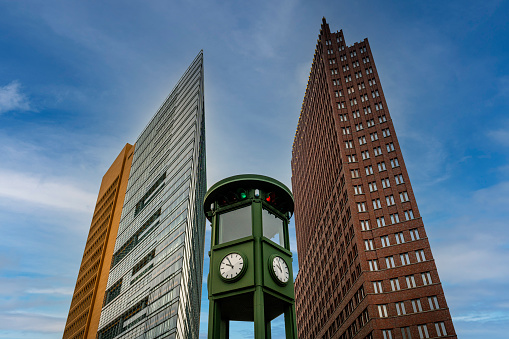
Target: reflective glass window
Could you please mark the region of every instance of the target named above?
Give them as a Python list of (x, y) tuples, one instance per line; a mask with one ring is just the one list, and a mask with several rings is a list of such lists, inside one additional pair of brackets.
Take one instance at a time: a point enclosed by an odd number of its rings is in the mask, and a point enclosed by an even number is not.
[(284, 235), (283, 231), (284, 227), (284, 221), (275, 215), (271, 213), (268, 210), (264, 209), (262, 211), (262, 215), (263, 235), (267, 238), (276, 243), (284, 247), (285, 242), (284, 241)]
[(218, 216), (219, 220), (219, 233), (218, 242), (219, 244), (249, 236), (252, 234), (252, 229), (251, 206), (247, 206), (238, 209), (221, 214)]

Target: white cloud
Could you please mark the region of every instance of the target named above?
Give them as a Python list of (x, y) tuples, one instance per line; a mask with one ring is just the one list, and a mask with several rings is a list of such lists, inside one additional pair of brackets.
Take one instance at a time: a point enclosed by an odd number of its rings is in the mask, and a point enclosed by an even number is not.
[(62, 209), (66, 209), (83, 212), (90, 212), (95, 202), (95, 195), (84, 191), (71, 184), (57, 178), (44, 179), (28, 173), (20, 173), (0, 170), (0, 198), (12, 199), (24, 202), (56, 208)]
[(26, 331), (49, 332), (62, 332), (65, 325), (65, 318), (57, 317), (50, 315), (32, 313), (18, 312), (14, 312), (10, 313), (4, 313), (0, 315), (0, 330), (19, 330)]
[(22, 93), (20, 84), (16, 81), (14, 81), (9, 84), (0, 88), (0, 114), (11, 111), (15, 110), (19, 110), (24, 111), (30, 110), (30, 105), (28, 99), (25, 94)]
[(484, 322), (501, 321), (505, 322), (509, 320), (509, 314), (506, 312), (501, 312), (495, 311), (497, 312), (481, 312), (475, 313), (459, 316), (453, 317), (454, 322), (460, 321), (463, 322)]
[(71, 295), (73, 294), (73, 290), (69, 288), (51, 288), (41, 289), (33, 288), (35, 289), (31, 289), (27, 290), (27, 293), (32, 294), (40, 294), (59, 295)]

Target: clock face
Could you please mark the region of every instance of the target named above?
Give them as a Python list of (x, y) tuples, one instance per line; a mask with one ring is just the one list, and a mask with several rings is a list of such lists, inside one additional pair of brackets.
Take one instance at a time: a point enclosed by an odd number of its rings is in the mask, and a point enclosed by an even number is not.
[(224, 257), (220, 263), (220, 274), (223, 279), (228, 280), (233, 280), (240, 277), (244, 271), (245, 264), (244, 259), (242, 255), (238, 253), (230, 253)]
[(289, 270), (288, 266), (286, 262), (283, 258), (279, 256), (275, 256), (272, 260), (272, 268), (274, 276), (280, 281), (278, 282), (284, 284), (288, 283), (289, 279)]

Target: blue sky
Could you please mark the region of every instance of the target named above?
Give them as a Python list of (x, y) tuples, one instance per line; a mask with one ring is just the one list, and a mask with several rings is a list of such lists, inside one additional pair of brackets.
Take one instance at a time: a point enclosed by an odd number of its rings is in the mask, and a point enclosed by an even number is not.
[[(348, 45), (368, 37), (408, 170), (433, 251), (457, 333), (462, 338), (506, 338), (509, 327), (509, 230), (509, 156), (509, 3), (505, 1), (342, 1), (217, 1), (213, 0), (135, 1), (0, 1), (0, 267), (0, 338), (61, 338), (102, 175), (127, 141), (132, 144), (199, 50), (204, 49), (208, 185), (235, 173), (258, 173), (274, 177), (291, 187), (291, 148), (322, 17), (326, 17), (333, 31), (343, 29)], [(207, 295), (203, 294), (201, 331), (205, 339), (207, 328)], [(235, 326), (233, 331), (236, 338), (253, 336), (246, 326)], [(274, 339), (281, 337), (282, 323), (274, 323)]]

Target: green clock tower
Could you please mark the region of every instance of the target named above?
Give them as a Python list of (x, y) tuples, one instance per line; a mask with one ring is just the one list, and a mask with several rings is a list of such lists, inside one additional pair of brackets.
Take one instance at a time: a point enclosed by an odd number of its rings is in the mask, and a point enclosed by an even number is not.
[(229, 177), (218, 182), (209, 189), (205, 197), (204, 208), (207, 218), (212, 224), (212, 233), (210, 257), (210, 270), (208, 278), (209, 308), (209, 318), (208, 339), (229, 339), (229, 321), (254, 321), (255, 339), (271, 339), (270, 321), (284, 313), (286, 338), (297, 338), (292, 265), (292, 255), (289, 244), (288, 224), (294, 210), (293, 196), (288, 188), (277, 180), (261, 175), (246, 174)]

